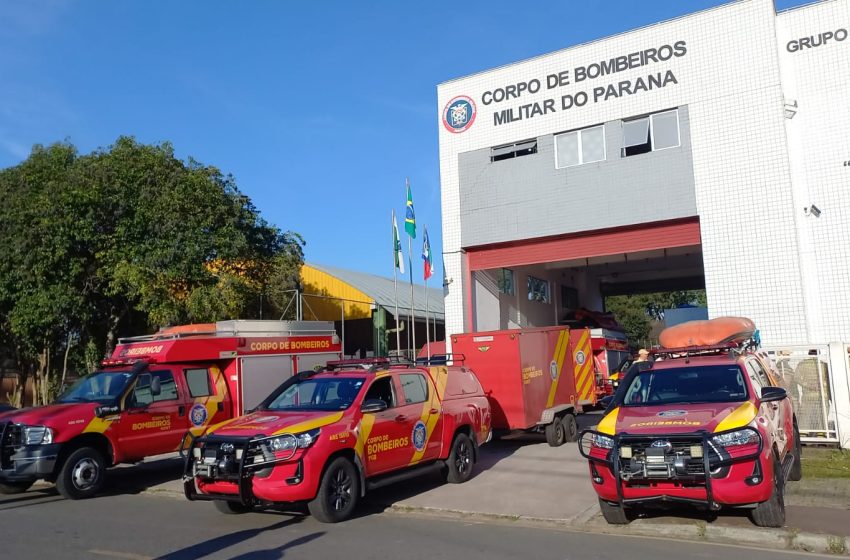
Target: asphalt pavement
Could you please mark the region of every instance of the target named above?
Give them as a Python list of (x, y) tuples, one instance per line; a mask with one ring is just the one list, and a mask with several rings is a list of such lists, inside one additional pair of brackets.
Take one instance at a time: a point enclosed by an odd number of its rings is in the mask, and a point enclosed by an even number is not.
[(720, 545), (645, 538), (577, 533), (562, 529), (534, 527), (510, 521), (441, 519), (418, 515), (386, 512), (368, 502), (355, 519), (336, 525), (321, 524), (304, 514), (272, 511), (238, 515), (222, 515), (209, 503), (192, 503), (168, 493), (135, 495), (120, 492), (121, 478), (113, 494), (84, 501), (65, 501), (48, 488), (20, 495), (0, 497), (0, 524), (3, 528), (0, 556), (17, 560), (72, 559), (162, 560), (205, 559), (256, 560), (284, 559), (378, 559), (433, 560), (437, 559), (492, 560), (523, 558), (546, 559), (622, 559), (626, 550), (628, 557), (657, 559), (714, 558), (723, 555), (745, 556), (750, 560), (812, 557), (808, 554), (730, 548)]

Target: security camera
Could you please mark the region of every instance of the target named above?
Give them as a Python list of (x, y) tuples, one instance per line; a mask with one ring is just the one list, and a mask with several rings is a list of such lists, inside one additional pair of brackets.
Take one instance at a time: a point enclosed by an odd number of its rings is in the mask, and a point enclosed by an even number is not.
[(811, 215), (817, 218), (821, 215), (821, 211), (817, 206), (813, 205), (811, 205), (811, 206), (804, 209), (804, 211), (807, 215)]

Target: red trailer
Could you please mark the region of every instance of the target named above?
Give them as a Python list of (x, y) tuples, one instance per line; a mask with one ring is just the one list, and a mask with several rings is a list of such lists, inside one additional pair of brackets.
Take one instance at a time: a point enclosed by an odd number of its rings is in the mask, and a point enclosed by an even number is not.
[(589, 331), (585, 329), (572, 330), (562, 326), (468, 333), (452, 335), (452, 354), (457, 361), (462, 353), (464, 364), (475, 372), (491, 403), (494, 432), (529, 431), (544, 431), (549, 445), (556, 446), (575, 440), (577, 433), (575, 414), (582, 412), (582, 400), (595, 402), (593, 369)]

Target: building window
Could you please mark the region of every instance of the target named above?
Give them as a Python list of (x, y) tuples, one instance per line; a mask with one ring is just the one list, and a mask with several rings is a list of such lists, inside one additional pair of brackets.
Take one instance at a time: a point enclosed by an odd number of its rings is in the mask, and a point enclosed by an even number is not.
[(498, 282), (499, 292), (503, 294), (512, 295), (514, 294), (514, 272), (510, 269), (503, 268), (499, 270), (498, 277)]
[(543, 303), (550, 303), (550, 298), (549, 284), (547, 281), (530, 276), (528, 276), (528, 297), (529, 301), (537, 301)]
[(556, 168), (562, 168), (606, 160), (604, 134), (604, 125), (593, 127), (560, 134), (555, 136), (556, 152)]
[(537, 140), (533, 139), (507, 145), (495, 147), (491, 149), (491, 162), (499, 161), (538, 153), (537, 152)]
[(578, 308), (578, 293), (576, 289), (572, 287), (561, 285), (561, 307), (568, 310), (574, 310)]
[(627, 157), (664, 149), (676, 147), (680, 145), (678, 110), (674, 110), (653, 114), (648, 116), (623, 122), (623, 157)]

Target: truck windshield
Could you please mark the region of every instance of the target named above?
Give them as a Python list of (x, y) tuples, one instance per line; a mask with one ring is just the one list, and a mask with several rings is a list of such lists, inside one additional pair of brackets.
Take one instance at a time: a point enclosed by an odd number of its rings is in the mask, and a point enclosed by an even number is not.
[(72, 402), (97, 402), (103, 404), (113, 403), (123, 392), (133, 375), (130, 371), (97, 371), (79, 380), (57, 398), (57, 402), (67, 403)]
[(623, 406), (650, 406), (670, 404), (721, 403), (730, 402), (739, 402), (747, 399), (747, 388), (741, 368), (735, 366), (716, 365), (718, 366), (698, 366), (656, 370), (646, 370), (634, 376), (623, 398)]
[(289, 387), (268, 405), (267, 410), (316, 410), (320, 411), (343, 410), (349, 408), (356, 398), (366, 380), (362, 378), (335, 378), (308, 378)]

